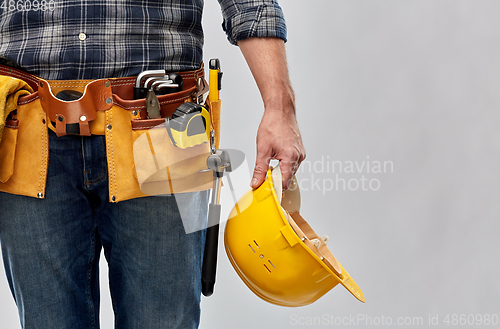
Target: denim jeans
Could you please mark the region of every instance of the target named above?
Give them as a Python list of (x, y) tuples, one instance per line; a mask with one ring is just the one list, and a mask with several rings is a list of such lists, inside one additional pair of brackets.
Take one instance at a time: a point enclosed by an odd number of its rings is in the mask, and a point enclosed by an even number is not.
[(175, 328), (198, 328), (200, 315), (201, 268), (206, 231), (197, 231), (186, 235), (177, 202), (183, 202), (193, 220), (205, 220), (207, 215), (208, 192), (187, 193), (178, 196), (147, 197), (114, 203), (108, 202), (108, 185), (105, 141), (103, 136), (82, 137), (78, 136), (57, 137), (50, 131), (49, 142), (50, 147), (48, 176), (45, 199), (41, 199), (0, 193), (0, 239), (6, 273), (12, 293), (18, 307), (22, 328), (61, 329), (99, 328), (99, 258), (102, 247), (109, 266), (109, 279), (116, 329)]

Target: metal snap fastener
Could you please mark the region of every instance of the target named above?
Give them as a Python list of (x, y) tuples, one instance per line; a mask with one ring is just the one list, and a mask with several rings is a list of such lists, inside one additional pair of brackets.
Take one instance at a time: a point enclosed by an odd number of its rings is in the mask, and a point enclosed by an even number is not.
[(106, 81), (104, 85), (106, 86), (104, 87), (110, 87), (110, 82), (108, 81)]
[(135, 109), (132, 113), (135, 117), (138, 113)]
[(44, 84), (41, 80), (39, 83), (39, 86), (42, 88), (44, 88)]
[(112, 128), (113, 127), (109, 124), (106, 126), (107, 130), (111, 130)]
[(79, 40), (83, 41), (86, 40), (87, 37), (85, 33), (80, 33), (78, 36)]
[(37, 195), (38, 198), (43, 198), (43, 193), (39, 192)]
[(86, 121), (86, 119), (87, 119), (85, 115), (83, 115), (80, 117), (80, 121), (83, 121), (81, 122)]
[(111, 104), (112, 100), (111, 98), (107, 98), (106, 101), (107, 104)]
[(61, 123), (63, 120), (64, 120), (62, 116), (59, 116), (58, 119)]

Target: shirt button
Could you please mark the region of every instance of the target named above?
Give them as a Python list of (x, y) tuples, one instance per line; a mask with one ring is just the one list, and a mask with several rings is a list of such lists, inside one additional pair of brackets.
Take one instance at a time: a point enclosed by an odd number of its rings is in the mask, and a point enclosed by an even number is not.
[(85, 33), (80, 33), (78, 37), (79, 39), (79, 40), (83, 41), (86, 40), (86, 36), (87, 37)]

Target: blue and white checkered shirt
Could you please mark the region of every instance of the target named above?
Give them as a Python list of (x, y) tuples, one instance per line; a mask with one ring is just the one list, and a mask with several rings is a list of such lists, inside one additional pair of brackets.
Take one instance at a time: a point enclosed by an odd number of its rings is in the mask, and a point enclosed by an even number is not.
[[(169, 71), (179, 71), (199, 68), (203, 59), (203, 37), (202, 22), (203, 0), (149, 0), (145, 1), (115, 0), (0, 0), (0, 55), (19, 64), (29, 71), (46, 79), (93, 79), (115, 77), (134, 76), (143, 70), (162, 69)], [(218, 0), (221, 6), (224, 20), (223, 27), (231, 43), (250, 37), (278, 37), (286, 40), (286, 28), (283, 14), (276, 0)]]

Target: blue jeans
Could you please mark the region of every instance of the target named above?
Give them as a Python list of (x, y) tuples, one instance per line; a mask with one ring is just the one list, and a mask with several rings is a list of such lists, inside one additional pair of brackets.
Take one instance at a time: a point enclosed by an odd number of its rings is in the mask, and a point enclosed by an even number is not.
[[(49, 142), (50, 147), (48, 177), (45, 199), (40, 199), (0, 193), (0, 239), (6, 273), (12, 293), (17, 304), (23, 329), (60, 329), (99, 328), (99, 258), (102, 247), (109, 266), (109, 279), (116, 329), (172, 328), (198, 328), (200, 314), (201, 269), (206, 231), (197, 231), (186, 235), (175, 196), (148, 197), (113, 203), (109, 203), (105, 139), (101, 136), (82, 137), (78, 136), (57, 137), (50, 131)], [(205, 220), (207, 215), (208, 191), (180, 195), (177, 201), (183, 202), (193, 220)]]

